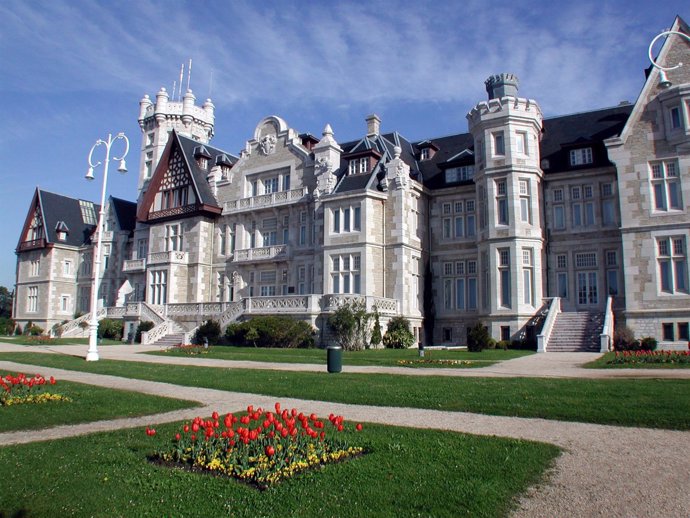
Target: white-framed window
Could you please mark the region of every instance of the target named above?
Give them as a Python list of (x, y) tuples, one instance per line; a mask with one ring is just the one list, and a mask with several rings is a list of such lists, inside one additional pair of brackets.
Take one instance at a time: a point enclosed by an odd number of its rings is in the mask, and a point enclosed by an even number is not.
[(147, 255), (148, 251), (148, 239), (139, 239), (137, 242), (137, 258), (140, 259), (145, 259)]
[(553, 207), (554, 225), (555, 230), (561, 230), (565, 229), (565, 207), (562, 205), (554, 205)]
[(516, 147), (519, 154), (525, 155), (529, 155), (528, 136), (527, 132), (523, 131), (516, 131)]
[(443, 239), (451, 239), (452, 233), (452, 219), (450, 218), (443, 218), (442, 222), (443, 234)]
[(493, 146), (493, 151), (494, 155), (505, 155), (505, 146), (504, 131), (499, 131), (501, 132), (496, 132), (492, 134)]
[(553, 201), (557, 203), (559, 202), (563, 202), (564, 198), (563, 189), (561, 188), (557, 188), (559, 189), (554, 189), (553, 194)]
[(350, 293), (357, 294), (361, 293), (361, 258), (360, 254), (342, 254), (331, 256), (332, 269), (331, 273), (332, 293)]
[(332, 209), (332, 219), (333, 223), (332, 228), (332, 233), (351, 232), (357, 232), (361, 231), (361, 207), (358, 205), (353, 205)]
[(38, 311), (38, 286), (30, 286), (27, 290), (27, 313), (34, 313)]
[(669, 109), (669, 114), (670, 124), (671, 130), (681, 129), (683, 125), (682, 122), (682, 117), (681, 108), (678, 106), (674, 106)]
[(301, 211), (299, 218), (300, 223), (299, 236), (299, 246), (303, 246), (307, 244), (307, 211)]
[(682, 210), (682, 201), (678, 162), (675, 160), (665, 160), (651, 163), (651, 184), (653, 195), (653, 211), (662, 212), (672, 210)]
[(557, 297), (568, 299), (568, 272), (557, 272)]
[(422, 148), (420, 154), (420, 159), (423, 160), (428, 160), (430, 157), (430, 149), (428, 148)]
[(567, 255), (565, 254), (558, 254), (557, 257), (557, 268), (560, 269), (566, 269), (567, 267)]
[(149, 294), (149, 302), (153, 304), (167, 304), (167, 270), (156, 270), (149, 272), (149, 283), (150, 287)]
[(63, 265), (63, 276), (67, 277), (71, 277), (73, 272), (73, 267), (72, 269), (73, 264), (71, 260), (64, 260)]
[(146, 135), (146, 142), (145, 146), (148, 147), (149, 147), (153, 146), (154, 140), (154, 132), (148, 132)]
[(60, 312), (63, 313), (71, 313), (72, 311), (71, 296), (67, 294), (63, 294), (60, 298)]
[(40, 273), (40, 261), (41, 260), (37, 259), (36, 260), (32, 260), (30, 261), (29, 274), (30, 277), (35, 277), (39, 275)]
[[(221, 256), (225, 256), (227, 252), (227, 225), (220, 225), (218, 231), (219, 235), (218, 246), (218, 254)], [(219, 281), (219, 286), (223, 285), (222, 278)], [(221, 298), (218, 300), (222, 300), (222, 296)]]
[(659, 280), (659, 287), (661, 292), (671, 294), (688, 293), (688, 273), (687, 246), (685, 236), (670, 236), (666, 237), (657, 238), (657, 249)]
[(534, 267), (533, 260), (534, 252), (532, 248), (522, 248), (522, 255), (523, 277), (523, 303), (529, 305), (534, 306), (535, 297), (534, 288)]
[(153, 164), (153, 153), (152, 151), (148, 151), (145, 155), (145, 178), (151, 178), (153, 170), (152, 168)]
[(178, 223), (176, 224), (165, 225), (165, 251), (183, 251), (183, 229), (182, 224)]
[(274, 177), (270, 178), (263, 179), (263, 184), (264, 194), (268, 194), (278, 192), (279, 188), (279, 181), (278, 177)]
[(596, 252), (584, 252), (580, 253), (575, 253), (575, 264), (576, 268), (588, 268), (597, 266), (597, 256)]
[(601, 194), (602, 198), (601, 203), (601, 210), (602, 224), (605, 226), (611, 226), (616, 224), (615, 198), (613, 196), (613, 184), (609, 182), (601, 184)]
[(531, 204), (531, 195), (530, 184), (529, 180), (525, 179), (519, 180), (520, 202), (521, 221), (525, 223), (532, 223)]
[(282, 190), (285, 191), (289, 191), (291, 182), (290, 174), (286, 174), (282, 176)]
[(593, 156), (591, 147), (584, 148), (574, 149), (570, 151), (570, 165), (575, 166), (589, 164), (593, 163)]
[(109, 261), (111, 253), (111, 245), (109, 244), (104, 244), (102, 253), (103, 259), (103, 269), (104, 271), (108, 269), (109, 267)]
[(498, 249), (498, 276), (500, 285), (499, 290), (500, 297), (499, 301), (501, 306), (507, 308), (511, 308), (511, 284), (510, 261), (510, 249)]
[(472, 180), (474, 176), (474, 165), (466, 165), (462, 166), (445, 169), (445, 183), (452, 183), (462, 181)]
[(497, 180), (495, 185), (496, 187), (496, 196), (497, 218), (497, 223), (501, 225), (508, 225), (509, 221), (508, 211), (507, 188), (505, 180)]
[(369, 161), (370, 161), (369, 157), (364, 157), (360, 158), (354, 158), (349, 161), (349, 174), (360, 174), (365, 173), (369, 171)]

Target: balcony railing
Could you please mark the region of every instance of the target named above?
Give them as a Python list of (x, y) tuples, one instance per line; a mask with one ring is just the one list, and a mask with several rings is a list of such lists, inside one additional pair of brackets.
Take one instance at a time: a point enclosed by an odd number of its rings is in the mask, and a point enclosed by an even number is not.
[(137, 272), (144, 271), (146, 267), (146, 258), (142, 258), (138, 259), (125, 260), (123, 263), (123, 272)]
[(265, 247), (235, 250), (233, 260), (233, 262), (266, 261), (280, 259), (288, 259), (288, 254), (289, 250), (288, 245), (283, 244)]
[(42, 238), (29, 241), (25, 241), (19, 244), (18, 251), (22, 251), (40, 248), (44, 248), (46, 243), (45, 238)]
[(306, 187), (300, 188), (266, 194), (224, 202), (224, 213), (233, 213), (253, 210), (259, 208), (265, 208), (281, 206), (301, 201), (307, 198), (308, 191)]
[(187, 264), (188, 260), (187, 253), (182, 251), (168, 251), (164, 252), (149, 253), (147, 263), (149, 266), (159, 264)]

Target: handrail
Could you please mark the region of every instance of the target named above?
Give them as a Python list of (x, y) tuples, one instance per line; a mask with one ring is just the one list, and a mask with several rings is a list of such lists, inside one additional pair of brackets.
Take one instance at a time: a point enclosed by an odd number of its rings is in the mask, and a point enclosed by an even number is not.
[(606, 305), (604, 321), (602, 332), (600, 335), (600, 352), (604, 353), (612, 350), (614, 326), (614, 317), (612, 309), (613, 301), (613, 296), (608, 296)]
[[(60, 326), (62, 330), (61, 336), (66, 337), (75, 336), (74, 332), (78, 329), (82, 334), (86, 328), (81, 328), (79, 324), (86, 321), (88, 323), (91, 317), (91, 313), (87, 313), (83, 315), (64, 324)], [(107, 308), (102, 308), (97, 311), (97, 319), (99, 320), (105, 317), (107, 312)]]
[(537, 337), (537, 352), (546, 352), (549, 340), (555, 324), (557, 316), (561, 312), (560, 305), (560, 297), (554, 297), (551, 301), (545, 321), (541, 333)]

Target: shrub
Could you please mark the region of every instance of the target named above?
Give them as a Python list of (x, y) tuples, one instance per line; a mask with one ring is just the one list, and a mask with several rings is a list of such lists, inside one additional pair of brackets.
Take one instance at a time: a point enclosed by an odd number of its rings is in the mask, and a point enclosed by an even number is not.
[[(499, 349), (507, 350), (511, 345), (511, 342), (507, 340), (503, 340), (496, 343), (494, 348)], [(491, 348), (493, 347), (488, 347)]]
[(220, 325), (217, 321), (210, 319), (201, 324), (195, 332), (191, 342), (198, 345), (204, 344), (206, 339), (209, 344), (215, 345), (219, 343), (221, 339), (221, 330)]
[(383, 343), (385, 348), (403, 349), (411, 347), (414, 342), (414, 337), (410, 330), (410, 325), (409, 320), (404, 317), (398, 316), (400, 317), (394, 317), (389, 321), (386, 332), (383, 338)]
[(290, 348), (309, 348), (314, 347), (314, 338), (315, 330), (309, 323), (282, 316), (266, 316), (262, 317), (256, 317), (246, 321), (233, 323), (227, 326), (225, 333), (225, 341), (231, 344), (242, 346)]
[(636, 342), (633, 331), (628, 327), (624, 325), (616, 326), (613, 339), (614, 345), (614, 350), (631, 350), (630, 348), (635, 346), (635, 342)]
[(327, 323), (334, 334), (339, 345), (346, 350), (359, 350), (364, 349), (368, 342), (369, 324), (372, 315), (366, 311), (366, 307), (364, 303), (359, 301), (353, 301), (355, 302), (342, 304), (333, 314), (329, 316)]
[(151, 330), (156, 325), (150, 321), (141, 321), (137, 327), (135, 334), (135, 342), (141, 343), (141, 338), (142, 332), (146, 332)]
[(63, 330), (62, 326), (63, 325), (56, 323), (52, 326), (52, 333), (55, 337), (59, 338), (62, 336)]
[(374, 325), (372, 330), (370, 343), (372, 347), (377, 348), (382, 342), (382, 336), (379, 315), (377, 310), (375, 308), (374, 315)]
[(655, 338), (651, 337), (645, 337), (640, 340), (640, 343), (642, 350), (653, 351), (656, 349), (657, 345), (657, 341)]
[(98, 329), (97, 333), (99, 338), (103, 338), (115, 340), (121, 340), (123, 333), (124, 324), (122, 320), (118, 320), (105, 318), (99, 321), (98, 325)]
[(14, 331), (16, 325), (13, 319), (8, 317), (0, 317), (0, 333), (4, 335), (11, 335)]
[(488, 331), (488, 328), (478, 321), (474, 326), (471, 327), (468, 333), (467, 342), (468, 351), (473, 352), (480, 352), (488, 347), (492, 339)]
[(17, 336), (19, 336), (23, 334), (23, 332), (22, 328), (20, 324), (17, 324), (16, 329), (15, 327), (14, 334)]
[(38, 336), (44, 333), (44, 329), (39, 326), (32, 324), (29, 326), (25, 327), (24, 332), (27, 335), (34, 336)]

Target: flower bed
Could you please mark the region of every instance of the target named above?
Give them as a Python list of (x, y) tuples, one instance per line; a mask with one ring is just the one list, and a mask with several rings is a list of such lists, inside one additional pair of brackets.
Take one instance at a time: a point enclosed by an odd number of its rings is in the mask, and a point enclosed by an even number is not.
[(655, 351), (641, 350), (639, 351), (623, 351), (615, 353), (615, 357), (606, 363), (610, 364), (690, 364), (690, 351)]
[(438, 365), (461, 366), (471, 366), (474, 362), (467, 360), (438, 359), (417, 359), (415, 360), (398, 360), (397, 364), (405, 366), (426, 365)]
[(48, 381), (42, 376), (37, 374), (31, 378), (22, 373), (18, 373), (15, 377), (9, 374), (0, 377), (0, 406), (8, 406), (20, 404), (36, 404), (45, 403), (53, 401), (72, 401), (68, 397), (58, 394), (53, 394), (41, 391), (46, 384), (52, 385), (56, 385), (56, 379), (51, 376)]
[[(276, 403), (274, 412), (248, 406), (247, 414), (239, 417), (229, 413), (222, 418), (216, 411), (208, 421), (197, 416), (191, 423), (185, 423), (172, 440), (172, 448), (157, 452), (149, 458), (155, 462), (229, 476), (263, 489), (304, 471), (327, 464), (337, 462), (363, 454), (365, 448), (350, 445), (341, 433), (345, 431), (345, 422), (342, 416), (330, 415), (326, 421), (313, 414), (306, 415), (294, 409), (281, 411), (280, 403)], [(156, 430), (147, 426), (146, 433), (150, 436), (156, 436)], [(361, 432), (362, 424), (357, 424), (354, 429)]]

